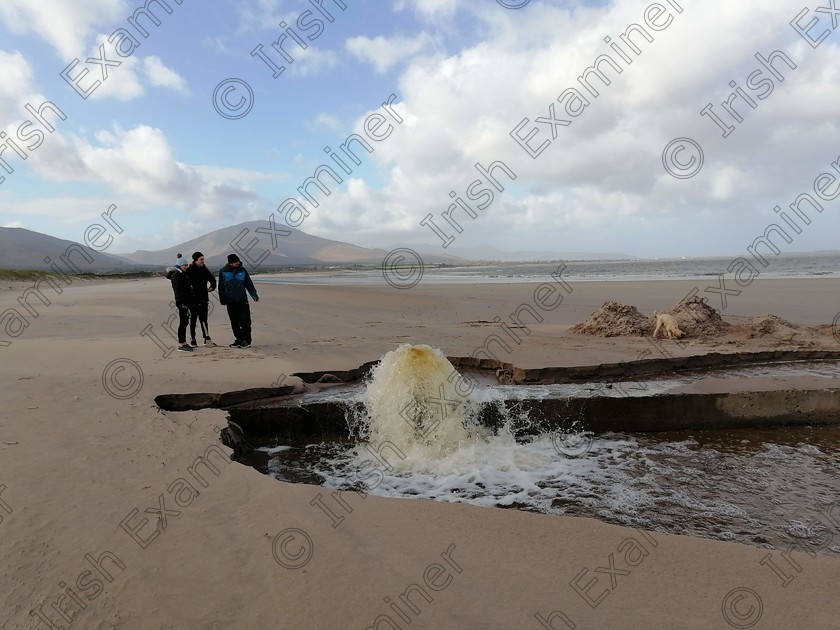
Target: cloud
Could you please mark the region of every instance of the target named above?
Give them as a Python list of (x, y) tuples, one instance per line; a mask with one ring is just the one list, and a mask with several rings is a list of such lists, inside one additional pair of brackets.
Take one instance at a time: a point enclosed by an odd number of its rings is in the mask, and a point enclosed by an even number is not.
[(329, 129), (336, 132), (341, 132), (344, 126), (340, 119), (335, 115), (324, 112), (320, 112), (315, 117), (313, 121), (314, 126)]
[[(141, 76), (143, 69), (143, 60), (135, 56), (131, 56), (123, 59), (119, 59), (121, 65), (107, 68), (107, 77), (103, 77), (102, 70), (97, 66), (89, 67), (78, 64), (70, 76), (76, 80), (76, 84), (81, 90), (86, 91), (93, 89), (89, 96), (90, 100), (101, 100), (112, 99), (120, 101), (129, 101), (144, 95), (145, 91)], [(87, 75), (81, 78), (78, 74), (83, 66), (90, 71)], [(89, 53), (89, 57), (99, 57), (98, 48), (94, 48)], [(104, 40), (108, 36), (100, 35), (97, 40)], [(100, 82), (99, 86), (95, 86), (96, 81)]]
[(34, 95), (36, 90), (33, 81), (32, 68), (19, 51), (7, 52), (0, 49), (0, 123), (10, 124), (12, 121), (24, 118), (23, 106)]
[[(411, 10), (421, 16), (432, 18), (448, 17), (457, 12), (465, 3), (461, 0), (397, 0), (394, 6), (395, 11)], [(494, 8), (502, 8), (498, 5), (494, 5)]]
[(12, 221), (5, 224), (1, 227), (10, 228), (23, 228), (25, 224), (21, 221), (17, 220), (18, 221)]
[[(113, 60), (107, 44), (105, 48), (109, 60), (119, 62), (119, 65), (106, 67), (107, 76), (103, 76), (103, 69), (97, 65), (78, 64), (69, 75), (79, 89), (86, 92), (90, 90), (89, 99), (94, 100), (104, 100), (111, 99), (126, 102), (146, 95), (146, 86), (163, 87), (184, 95), (190, 94), (185, 79), (173, 70), (167, 67), (159, 57), (155, 56), (142, 57), (135, 55), (123, 58), (113, 55)], [(100, 58), (99, 43), (88, 52), (88, 58)], [(97, 42), (106, 41), (108, 36), (100, 33), (96, 38)], [(83, 70), (89, 71), (86, 75), (82, 75)]]
[(256, 32), (274, 29), (279, 30), (279, 21), (288, 21), (288, 17), (281, 12), (285, 3), (281, 0), (245, 0), (236, 3), (238, 15), (240, 22), (237, 34)]
[[(797, 14), (785, 0), (769, 0), (760, 6), (735, 5), (721, 1), (685, 7), (664, 31), (649, 30), (653, 43), (635, 35), (641, 55), (623, 46), (631, 62), (620, 64), (621, 74), (609, 70), (610, 86), (592, 79), (600, 94), (571, 125), (554, 128), (534, 121), (548, 117), (553, 102), (557, 117), (564, 118), (558, 96), (569, 86), (584, 91), (577, 78), (602, 54), (621, 59), (604, 39), (616, 44), (629, 25), (643, 23), (644, 5), (622, 3), (569, 10), (547, 3), (532, 3), (526, 11), (506, 11), (497, 5), (463, 4), (460, 9), (477, 21), (484, 40), (465, 46), (455, 54), (412, 57), (399, 77), (400, 112), (406, 121), (368, 157), (386, 174), (386, 184), (379, 190), (347, 183), (307, 219), (308, 228), (324, 236), (372, 235), (377, 229), (406, 237), (437, 239), (420, 221), (430, 212), (439, 218), (451, 203), (450, 190), (460, 195), (477, 176), (474, 166), (501, 160), (518, 175), (515, 181), (503, 177), (505, 192), (475, 219), (458, 210), (461, 234), (440, 217), (437, 222), (463, 242), (505, 237), (539, 249), (575, 244), (621, 250), (621, 243), (640, 242), (640, 254), (654, 246), (675, 253), (732, 250), (740, 232), (763, 231), (777, 203), (784, 205), (809, 188), (815, 176), (839, 155), (836, 118), (831, 110), (840, 97), (840, 72), (836, 66), (837, 44), (829, 38), (815, 52), (787, 24)], [(755, 56), (777, 50), (785, 51), (797, 65), (795, 71), (776, 60), (785, 82), (775, 81), (774, 92), (751, 107), (742, 100), (735, 103), (744, 120), (727, 139), (700, 111), (707, 103), (720, 104), (733, 94), (732, 80), (745, 90), (748, 75), (762, 66)], [(706, 149), (706, 167), (695, 179), (682, 181), (666, 175), (662, 166), (662, 150), (671, 139), (692, 136)], [(534, 160), (509, 134), (525, 118), (522, 134), (535, 130), (532, 147), (548, 140), (548, 148)], [(388, 40), (357, 39), (355, 54), (377, 60), (376, 45), (386, 51)], [(698, 240), (716, 222), (732, 224), (724, 239)], [(444, 11), (450, 4), (417, 1), (410, 7), (421, 12)]]
[(13, 32), (24, 34), (33, 33), (52, 45), (62, 59), (71, 60), (86, 48), (85, 43), (91, 33), (98, 27), (107, 27), (117, 25), (124, 17), (129, 4), (123, 0), (74, 0), (70, 2), (63, 0), (4, 0), (0, 5), (0, 17), (6, 27)]
[(354, 37), (347, 40), (345, 45), (347, 50), (360, 59), (370, 62), (378, 73), (383, 73), (396, 64), (422, 51), (429, 49), (434, 43), (433, 39), (427, 32), (423, 32), (412, 38), (401, 36), (387, 38), (380, 36), (373, 38), (362, 36)]
[(326, 71), (339, 65), (340, 61), (339, 55), (334, 50), (320, 49), (312, 45), (309, 45), (307, 49), (293, 52), (293, 63), (287, 64), (287, 71), (290, 76), (303, 77), (310, 77), (318, 75)]
[(271, 175), (254, 173), (247, 176), (241, 171), (208, 167), (198, 167), (178, 162), (163, 132), (159, 129), (141, 125), (128, 130), (118, 129), (98, 131), (94, 143), (81, 136), (55, 133), (53, 140), (31, 156), (32, 167), (40, 177), (48, 181), (67, 183), (86, 183), (103, 185), (110, 193), (132, 201), (133, 205), (143, 207), (169, 207), (185, 210), (195, 217), (207, 218), (263, 211), (266, 204), (247, 184), (246, 180), (254, 181), (271, 179)]
[(145, 73), (148, 80), (151, 85), (159, 87), (166, 87), (182, 94), (188, 94), (185, 80), (174, 71), (166, 67), (160, 59), (156, 56), (150, 56), (143, 59), (143, 64)]

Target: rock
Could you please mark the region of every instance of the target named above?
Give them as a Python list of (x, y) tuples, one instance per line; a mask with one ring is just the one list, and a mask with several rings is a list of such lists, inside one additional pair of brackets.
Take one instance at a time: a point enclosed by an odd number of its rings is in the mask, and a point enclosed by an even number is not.
[(233, 449), (231, 459), (237, 459), (243, 455), (253, 451), (253, 447), (244, 439), (244, 431), (238, 424), (229, 420), (228, 426), (220, 431), (220, 439), (223, 445)]
[(218, 407), (225, 408), (247, 402), (264, 399), (288, 395), (292, 393), (296, 389), (290, 385), (285, 385), (277, 387), (253, 388), (219, 394)]
[(216, 407), (218, 403), (219, 397), (219, 393), (191, 393), (189, 394), (166, 394), (158, 395), (154, 400), (155, 404), (161, 409), (165, 411), (184, 411), (197, 410)]

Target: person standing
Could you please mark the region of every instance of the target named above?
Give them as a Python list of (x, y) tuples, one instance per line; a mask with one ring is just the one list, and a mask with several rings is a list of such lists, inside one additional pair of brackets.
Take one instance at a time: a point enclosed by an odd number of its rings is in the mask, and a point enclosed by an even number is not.
[(178, 337), (178, 351), (187, 352), (192, 352), (192, 347), (186, 343), (186, 331), (190, 318), (189, 304), (191, 303), (191, 288), (185, 273), (188, 267), (187, 261), (179, 256), (174, 265), (166, 268), (166, 276), (171, 282), (174, 294), (175, 304), (179, 314)]
[(191, 347), (197, 347), (196, 338), (196, 319), (200, 323), (205, 345), (209, 346), (213, 345), (209, 332), (208, 314), (209, 300), (209, 293), (216, 289), (216, 280), (214, 276), (205, 265), (205, 256), (200, 252), (193, 252), (192, 257), (192, 263), (188, 268), (186, 272), (191, 291), (191, 300), (190, 309), (192, 313), (190, 324), (191, 340)]
[(248, 293), (255, 302), (260, 302), (252, 280), (236, 254), (229, 254), (228, 259), (228, 264), (219, 271), (219, 295), (220, 303), (226, 306), (235, 340), (230, 346), (234, 348), (250, 348), (252, 339), (251, 334), (251, 320)]

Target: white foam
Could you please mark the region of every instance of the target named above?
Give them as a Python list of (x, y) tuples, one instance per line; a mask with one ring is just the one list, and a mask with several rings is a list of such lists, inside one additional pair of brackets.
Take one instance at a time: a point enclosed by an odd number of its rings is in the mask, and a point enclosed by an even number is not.
[(261, 447), (256, 450), (264, 452), (271, 455), (288, 450), (292, 448), (291, 446), (283, 445), (272, 447)]

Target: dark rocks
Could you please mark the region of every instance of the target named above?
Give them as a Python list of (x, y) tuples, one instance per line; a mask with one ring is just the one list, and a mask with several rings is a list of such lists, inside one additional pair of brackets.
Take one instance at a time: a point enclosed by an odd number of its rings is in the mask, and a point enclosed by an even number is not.
[(155, 397), (154, 402), (161, 410), (178, 412), (183, 411), (197, 410), (209, 408), (217, 408), (220, 394), (216, 393), (192, 393), (188, 394), (163, 394)]
[(254, 449), (245, 439), (243, 430), (236, 422), (228, 421), (228, 426), (220, 431), (220, 439), (223, 445), (232, 449), (231, 459), (235, 460), (240, 458), (244, 455), (251, 453)]
[(236, 405), (247, 402), (288, 395), (292, 393), (295, 388), (289, 384), (277, 387), (255, 388), (223, 393), (219, 395), (218, 407), (224, 409)]

